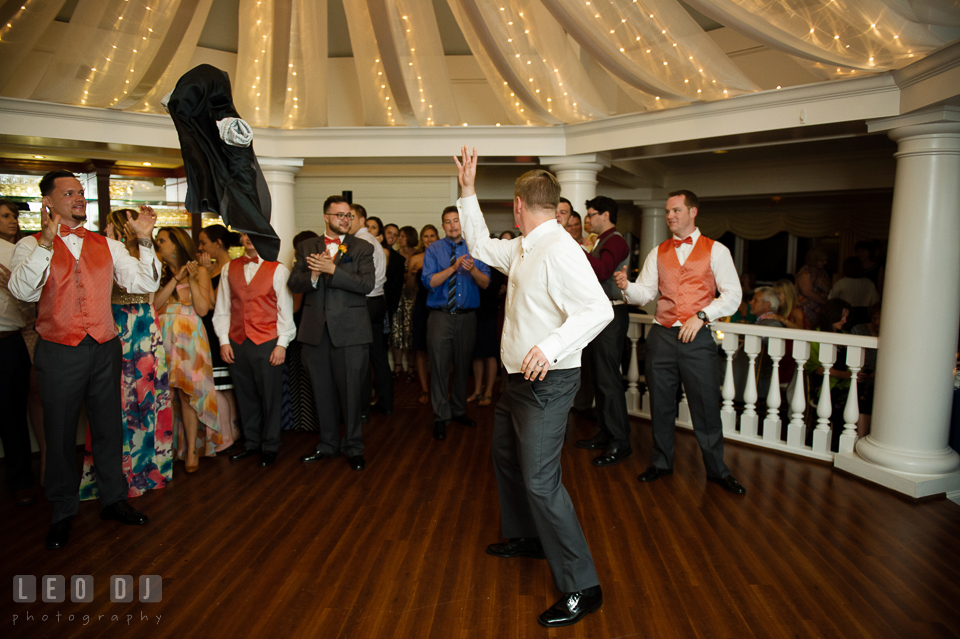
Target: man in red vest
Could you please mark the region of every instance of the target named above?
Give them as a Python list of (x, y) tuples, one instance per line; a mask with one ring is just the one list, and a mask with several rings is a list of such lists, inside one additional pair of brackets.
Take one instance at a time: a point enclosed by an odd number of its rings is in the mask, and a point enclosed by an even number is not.
[(720, 386), (716, 346), (709, 329), (702, 330), (706, 324), (733, 313), (739, 306), (742, 293), (735, 267), (729, 251), (724, 245), (701, 235), (695, 224), (699, 199), (690, 191), (681, 190), (670, 193), (666, 205), (666, 222), (674, 236), (649, 253), (636, 283), (627, 282), (625, 268), (615, 275), (616, 283), (628, 303), (643, 305), (653, 300), (659, 291), (654, 325), (647, 339), (646, 378), (650, 388), (654, 443), (651, 466), (637, 478), (642, 482), (654, 481), (673, 472), (674, 440), (678, 385), (682, 382), (688, 401), (695, 432), (707, 471), (707, 480), (718, 484), (733, 494), (745, 494), (745, 489), (731, 475), (723, 460), (723, 436), (720, 415)]
[(87, 204), (81, 182), (69, 171), (52, 171), (40, 180), (42, 232), (20, 241), (15, 250), (9, 291), (25, 302), (38, 302), (36, 329), (40, 336), (35, 353), (35, 364), (43, 408), (47, 455), (44, 492), (53, 509), (52, 524), (46, 539), (47, 548), (58, 549), (68, 542), (72, 517), (78, 512), (80, 480), (76, 464), (76, 435), (81, 403), (85, 402), (91, 434), (91, 446), (97, 473), (102, 517), (131, 525), (145, 524), (148, 518), (126, 504), (127, 484), (122, 471), (123, 435), (121, 416), (121, 347), (112, 313), (111, 294), (114, 280), (130, 293), (147, 294), (158, 290), (160, 265), (155, 256), (152, 237), (156, 216), (150, 208), (142, 206), (138, 218), (130, 221), (138, 237), (140, 259), (131, 257), (122, 243), (85, 230)]
[(289, 272), (281, 263), (261, 260), (256, 249), (247, 234), (240, 234), (245, 255), (224, 265), (218, 290), (213, 325), (221, 344), (221, 357), (229, 366), (237, 400), (246, 448), (229, 458), (235, 461), (260, 453), (259, 467), (266, 467), (275, 461), (280, 443), (283, 370), (286, 348), (295, 336), (292, 295), (287, 287)]

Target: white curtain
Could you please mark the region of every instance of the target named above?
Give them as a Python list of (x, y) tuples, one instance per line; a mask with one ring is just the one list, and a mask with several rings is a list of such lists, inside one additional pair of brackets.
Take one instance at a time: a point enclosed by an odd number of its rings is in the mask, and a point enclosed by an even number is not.
[(381, 60), (377, 41), (367, 3), (359, 0), (343, 2), (346, 15), (354, 62), (357, 73), (365, 126), (381, 126), (402, 125), (406, 123), (399, 111), (386, 75), (384, 65)]
[(236, 79), (232, 78), (234, 103), (240, 115), (255, 127), (300, 128), (326, 125), (326, 106), (327, 62), (326, 49), (326, 2), (314, 0), (241, 0)]
[[(904, 0), (686, 0), (697, 10), (725, 25), (768, 46), (816, 63), (822, 75), (844, 74), (843, 69), (880, 72), (901, 67), (948, 42), (945, 38), (931, 29), (930, 24), (912, 21), (904, 17), (905, 13), (917, 17), (940, 14), (923, 8), (943, 8), (956, 2), (912, 2)], [(910, 5), (915, 4), (921, 9), (919, 15)]]

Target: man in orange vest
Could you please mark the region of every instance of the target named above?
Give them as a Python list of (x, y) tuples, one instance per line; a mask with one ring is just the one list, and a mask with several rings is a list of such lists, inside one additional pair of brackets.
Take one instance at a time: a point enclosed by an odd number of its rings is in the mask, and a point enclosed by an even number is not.
[(78, 512), (80, 480), (76, 464), (76, 435), (81, 403), (85, 402), (91, 434), (91, 444), (97, 475), (102, 519), (113, 519), (129, 525), (147, 524), (147, 517), (126, 504), (127, 483), (122, 470), (123, 438), (120, 389), (121, 377), (121, 347), (112, 313), (111, 294), (114, 280), (130, 293), (145, 294), (155, 292), (159, 285), (160, 264), (155, 255), (152, 237), (156, 216), (150, 207), (141, 206), (138, 218), (130, 221), (139, 241), (139, 259), (131, 257), (123, 244), (85, 229), (87, 201), (80, 181), (69, 171), (52, 171), (40, 180), (42, 232), (20, 241), (15, 249), (9, 291), (20, 300), (37, 303), (36, 331), (40, 334), (34, 361), (44, 413), (44, 433), (48, 447), (44, 491), (53, 508), (52, 524), (45, 541), (49, 549), (61, 548), (67, 543), (73, 516)]
[(673, 236), (649, 253), (637, 282), (629, 283), (623, 268), (615, 276), (616, 283), (628, 303), (642, 305), (652, 301), (659, 294), (654, 324), (647, 339), (646, 378), (650, 388), (654, 443), (651, 466), (637, 478), (642, 482), (654, 481), (673, 472), (674, 440), (678, 385), (682, 382), (688, 401), (695, 432), (707, 471), (707, 480), (718, 484), (731, 493), (745, 495), (745, 489), (733, 478), (723, 460), (723, 436), (720, 415), (720, 386), (716, 346), (709, 329), (703, 326), (738, 309), (742, 293), (735, 267), (729, 251), (724, 245), (701, 235), (695, 224), (699, 204), (697, 196), (688, 190), (670, 192), (666, 205), (666, 222)]
[(275, 461), (280, 443), (283, 370), (286, 348), (296, 335), (292, 296), (287, 286), (289, 271), (279, 262), (262, 260), (248, 235), (240, 234), (245, 255), (226, 264), (221, 275), (213, 321), (214, 329), (220, 341), (221, 357), (229, 366), (238, 406), (246, 448), (230, 457), (233, 462), (260, 453), (259, 467), (267, 467)]

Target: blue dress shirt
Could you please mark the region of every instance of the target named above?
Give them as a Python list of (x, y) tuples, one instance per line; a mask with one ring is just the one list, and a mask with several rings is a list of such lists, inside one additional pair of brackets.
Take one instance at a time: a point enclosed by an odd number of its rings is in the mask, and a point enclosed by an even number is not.
[[(479, 289), (471, 274), (461, 267), (455, 274), (443, 282), (437, 287), (430, 287), (430, 281), (434, 275), (450, 267), (451, 255), (454, 246), (454, 242), (448, 238), (443, 238), (430, 245), (424, 255), (422, 275), (422, 282), (428, 290), (427, 307), (446, 309), (448, 297), (448, 288), (452, 280), (456, 277), (456, 309), (470, 309), (479, 307), (480, 303)], [(461, 237), (457, 245), (455, 254), (457, 258), (469, 254), (467, 246)], [(478, 260), (474, 260), (475, 267), (488, 276), (490, 276), (490, 267)]]

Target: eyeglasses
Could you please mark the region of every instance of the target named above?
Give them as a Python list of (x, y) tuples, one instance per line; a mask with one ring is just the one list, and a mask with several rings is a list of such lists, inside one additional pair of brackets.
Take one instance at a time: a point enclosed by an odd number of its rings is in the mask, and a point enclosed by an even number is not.
[(332, 213), (328, 215), (334, 216), (341, 220), (351, 220), (355, 219), (355, 215), (351, 213)]
[(595, 216), (601, 215), (601, 213), (588, 213), (584, 216), (588, 219), (591, 218)]

